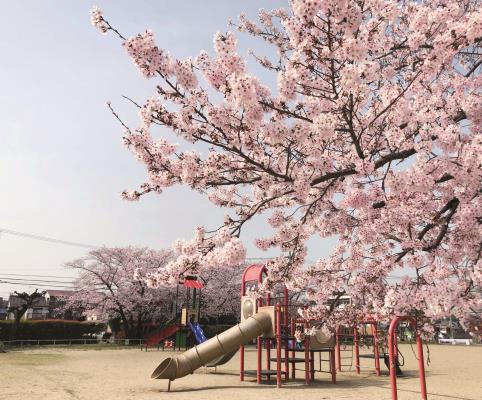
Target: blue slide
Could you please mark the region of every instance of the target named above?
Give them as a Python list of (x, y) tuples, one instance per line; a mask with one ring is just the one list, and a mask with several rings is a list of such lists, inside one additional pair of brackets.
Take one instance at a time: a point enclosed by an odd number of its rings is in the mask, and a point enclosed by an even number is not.
[(189, 324), (188, 324), (193, 333), (194, 333), (197, 344), (200, 344), (206, 341), (207, 339), (202, 329), (198, 323), (195, 323), (193, 324), (189, 322)]
[[(226, 353), (214, 360), (205, 365), (208, 367), (216, 367), (227, 363), (237, 353), (238, 349), (234, 350), (234, 351)], [(206, 341), (207, 339), (202, 329), (198, 323), (193, 323), (195, 324), (189, 322), (188, 324), (193, 333), (194, 333), (197, 344), (200, 344)]]

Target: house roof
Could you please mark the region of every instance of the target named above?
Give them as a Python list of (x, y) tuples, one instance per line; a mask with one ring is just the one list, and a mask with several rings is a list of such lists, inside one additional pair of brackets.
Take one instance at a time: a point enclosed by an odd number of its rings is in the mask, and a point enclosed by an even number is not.
[[(9, 298), (9, 306), (12, 307), (16, 307), (20, 305), (25, 303), (25, 301), (17, 296), (15, 295), (10, 295)], [(47, 305), (45, 297), (40, 297), (36, 299), (35, 299), (32, 305), (34, 307), (44, 307)]]

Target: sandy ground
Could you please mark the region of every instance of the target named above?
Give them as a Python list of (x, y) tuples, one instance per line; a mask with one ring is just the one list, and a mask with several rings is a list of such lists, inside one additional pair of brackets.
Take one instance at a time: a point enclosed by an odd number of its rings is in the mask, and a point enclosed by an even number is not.
[[(315, 383), (305, 387), (301, 379), (288, 382), (279, 390), (272, 382), (258, 385), (250, 379), (240, 383), (238, 373), (239, 357), (235, 356), (227, 365), (218, 368), (218, 373), (199, 370), (194, 374), (172, 382), (172, 392), (166, 393), (167, 382), (148, 379), (151, 373), (160, 361), (173, 353), (153, 350), (142, 352), (138, 349), (107, 349), (103, 350), (87, 349), (50, 348), (37, 350), (15, 351), (0, 355), (0, 400), (19, 399), (45, 400), (92, 399), (112, 400), (185, 399), (193, 400), (240, 399), (270, 400), (275, 399), (371, 399), (390, 399), (390, 389), (387, 371), (383, 365), (383, 377), (374, 376), (373, 360), (361, 359), (362, 374), (358, 375), (349, 371), (338, 374), (338, 384), (332, 385), (328, 374), (317, 373)], [(482, 346), (447, 346), (431, 345), (430, 350), (431, 362), (426, 371), (429, 399), (445, 399), (482, 400)], [(399, 399), (420, 399), (417, 360), (408, 345), (400, 345), (401, 350), (407, 360), (404, 369), (406, 376), (398, 379)], [(247, 369), (255, 367), (255, 349), (248, 349), (246, 356)], [(301, 378), (305, 375), (300, 370), (297, 375)]]

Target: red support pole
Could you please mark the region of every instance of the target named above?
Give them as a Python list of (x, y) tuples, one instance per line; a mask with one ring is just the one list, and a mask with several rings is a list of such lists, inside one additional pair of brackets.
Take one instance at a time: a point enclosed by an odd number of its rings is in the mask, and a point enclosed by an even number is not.
[[(240, 381), (244, 381), (244, 345), (240, 345)], [(245, 295), (246, 291), (245, 274), (245, 272), (243, 272), (242, 280), (241, 285), (241, 298)]]
[[(284, 307), (283, 322), (286, 336), (287, 334), (288, 336), (289, 322), (289, 313), (288, 306), (289, 308), (288, 295), (288, 290), (286, 286), (284, 286)], [(289, 378), (289, 358), (288, 341), (287, 337), (283, 342), (284, 348), (284, 360), (285, 380), (287, 381)]]
[(335, 357), (335, 350), (333, 349), (331, 349), (329, 353), (329, 357), (330, 369), (332, 381), (333, 384), (336, 384), (336, 376)]
[(336, 365), (337, 363), (336, 367), (339, 372), (341, 372), (341, 354), (340, 331), (340, 327), (338, 326), (336, 330)]
[(271, 351), (270, 353), (271, 345), (271, 341), (269, 338), (265, 338), (265, 350), (266, 352), (265, 357), (266, 369), (269, 370), (270, 368), (270, 363)]
[(359, 374), (360, 374), (360, 365), (359, 352), (358, 333), (357, 325), (355, 325), (353, 329), (354, 350), (355, 365), (356, 373)]
[(288, 341), (286, 338), (283, 342), (284, 350), (284, 368), (285, 375), (284, 377), (286, 382), (289, 378), (289, 358)]
[(421, 396), (422, 400), (427, 400), (426, 380), (425, 379), (424, 359), (423, 350), (422, 340), (420, 336), (416, 327), (415, 326), (416, 332), (416, 339), (417, 345), (418, 361), (420, 378)]
[(262, 355), (262, 343), (261, 338), (259, 335), (257, 338), (257, 383), (260, 384), (261, 382), (261, 373), (262, 367), (261, 363)]
[(305, 384), (309, 384), (310, 380), (310, 354), (309, 347), (310, 349), (309, 342), (309, 336), (306, 334), (309, 327), (309, 326), (308, 322), (305, 322), (305, 338), (304, 342), (305, 350)]
[(244, 345), (243, 345), (241, 346), (240, 347), (240, 381), (244, 381)]
[(393, 328), (397, 328), (396, 327), (398, 323), (399, 317), (395, 317), (392, 321), (389, 328), (388, 338), (389, 356), (390, 383), (391, 384), (392, 400), (397, 400), (397, 390), (396, 375), (395, 352), (395, 344), (396, 338), (394, 337), (395, 333)]
[[(270, 365), (271, 359), (271, 341), (269, 338), (265, 338), (265, 342), (266, 358), (265, 356), (266, 368), (268, 370), (270, 370), (271, 364)], [(266, 296), (265, 301), (265, 305), (268, 306), (270, 305), (271, 301), (271, 297), (269, 293), (267, 293)]]
[(310, 351), (310, 381), (314, 382), (315, 375), (314, 358), (315, 356), (313, 351)]
[(397, 342), (396, 334), (398, 323), (402, 320), (409, 321), (415, 331), (417, 344), (418, 357), (420, 381), (421, 393), (421, 400), (427, 400), (426, 383), (425, 379), (424, 360), (422, 342), (417, 328), (416, 321), (413, 317), (408, 316), (404, 317), (396, 316), (391, 322), (388, 333), (389, 347), (389, 356), (390, 360), (389, 364), (390, 368), (390, 379), (392, 396), (392, 400), (397, 400), (396, 365), (397, 358), (396, 349), (396, 340)]
[(281, 386), (281, 308), (280, 304), (277, 304), (276, 307), (276, 364), (277, 368), (276, 373), (277, 383), (277, 387), (280, 388)]
[(375, 363), (376, 375), (380, 377), (380, 366), (379, 349), (378, 332), (377, 327), (377, 323), (375, 322), (376, 323), (372, 323), (372, 332), (374, 340), (374, 353)]
[[(292, 337), (294, 337), (295, 331), (295, 319), (292, 319), (291, 322), (290, 333)], [(294, 362), (293, 361), (291, 365), (292, 369), (292, 374), (291, 372), (292, 379), (295, 379), (296, 375), (296, 366)], [(295, 347), (296, 345), (294, 339), (293, 338), (291, 342), (294, 350)], [(295, 358), (295, 351), (293, 350), (291, 353), (292, 358)]]
[[(259, 335), (257, 338), (257, 383), (260, 384), (262, 380), (262, 374), (261, 376), (262, 366), (262, 339)], [(262, 306), (262, 299), (258, 297), (257, 302), (256, 312), (258, 312), (258, 308)]]

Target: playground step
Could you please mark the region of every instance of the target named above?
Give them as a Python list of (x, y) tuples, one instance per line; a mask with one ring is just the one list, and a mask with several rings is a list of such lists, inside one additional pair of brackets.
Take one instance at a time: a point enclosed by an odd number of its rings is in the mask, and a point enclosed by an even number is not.
[[(304, 358), (294, 357), (289, 357), (288, 360), (289, 363), (298, 363), (305, 362), (305, 360)], [(277, 359), (276, 357), (272, 357), (271, 359), (270, 357), (270, 361), (275, 362), (277, 361)], [(282, 363), (286, 360), (282, 357), (281, 360)]]
[[(276, 375), (278, 371), (274, 370), (271, 369), (267, 370), (266, 369), (261, 371), (261, 375), (264, 376), (268, 377), (268, 380), (271, 376), (272, 375)], [(255, 370), (245, 370), (244, 373), (244, 375), (251, 376), (257, 376), (257, 371)], [(287, 375), (285, 371), (281, 371), (281, 374)]]

